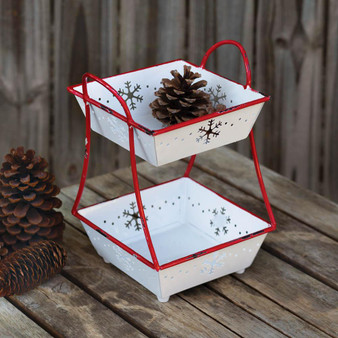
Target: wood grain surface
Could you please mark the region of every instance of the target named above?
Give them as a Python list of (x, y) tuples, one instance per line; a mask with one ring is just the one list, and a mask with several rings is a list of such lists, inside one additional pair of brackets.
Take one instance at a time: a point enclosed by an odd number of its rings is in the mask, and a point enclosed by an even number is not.
[(43, 338), (52, 336), (46, 332), (43, 328), (27, 317), (27, 316), (8, 301), (3, 298), (0, 301), (0, 337), (18, 337), (22, 338), (27, 337), (28, 332), (32, 337)]
[(50, 330), (51, 334), (55, 334), (66, 337), (94, 337), (92, 336), (107, 337), (113, 335), (117, 335), (122, 331), (126, 337), (141, 337), (144, 335), (117, 315), (100, 302), (91, 297), (89, 294), (61, 275), (58, 275), (39, 287), (23, 295), (12, 297), (11, 300), (15, 306), (21, 309), (42, 326)]

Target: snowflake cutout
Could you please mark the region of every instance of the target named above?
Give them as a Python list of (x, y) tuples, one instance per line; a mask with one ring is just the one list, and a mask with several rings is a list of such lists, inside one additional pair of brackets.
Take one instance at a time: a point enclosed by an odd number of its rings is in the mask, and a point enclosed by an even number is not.
[[(213, 228), (215, 228), (214, 232), (216, 236), (220, 236), (220, 235), (222, 231), (225, 236), (228, 232), (228, 229), (226, 225), (224, 224), (230, 224), (231, 220), (231, 217), (226, 215), (226, 208), (224, 207), (220, 207), (222, 208), (218, 211), (215, 207), (215, 209), (213, 209), (212, 214), (216, 217), (217, 215), (217, 218), (213, 220), (210, 220), (210, 226)], [(219, 223), (223, 223), (223, 227), (221, 224)]]
[(226, 94), (225, 93), (221, 94), (221, 86), (219, 85), (217, 85), (215, 91), (212, 87), (208, 89), (208, 91), (212, 97), (211, 100), (214, 104), (216, 107), (216, 105), (222, 103), (219, 101), (227, 99), (226, 98)]
[(216, 268), (220, 268), (223, 267), (225, 262), (224, 262), (223, 258), (226, 257), (226, 253), (220, 254), (213, 253), (212, 258), (211, 256), (209, 261), (209, 259), (204, 261), (203, 264), (203, 269), (201, 269), (201, 273), (205, 273), (212, 274), (214, 273)]
[(137, 109), (136, 108), (136, 102), (134, 102), (134, 98), (137, 102), (142, 102), (143, 100), (143, 96), (138, 95), (134, 95), (141, 89), (141, 86), (138, 84), (135, 85), (133, 90), (131, 90), (131, 83), (132, 82), (129, 81), (125, 82), (125, 88), (123, 89), (119, 88), (118, 92), (122, 97), (125, 96), (126, 96), (126, 100), (125, 98), (126, 104), (129, 100), (130, 102), (130, 108), (133, 110)]
[[(128, 229), (133, 225), (135, 229), (135, 231), (140, 231), (142, 228), (141, 219), (139, 213), (138, 209), (137, 211), (137, 206), (135, 202), (131, 202), (130, 205), (130, 209), (128, 210), (125, 209), (123, 212), (123, 216), (127, 218), (129, 218), (125, 223), (125, 225)], [(148, 220), (148, 217), (146, 217), (146, 220)], [(145, 209), (145, 206), (142, 207)]]
[(122, 263), (124, 269), (128, 271), (132, 271), (135, 270), (134, 261), (134, 260), (131, 255), (127, 253), (122, 249), (119, 247), (115, 245), (114, 244), (113, 248), (118, 259), (120, 263)]
[(211, 119), (208, 123), (207, 127), (200, 127), (198, 131), (200, 133), (202, 133), (202, 135), (197, 138), (196, 139), (197, 142), (202, 142), (205, 144), (211, 143), (210, 142), (211, 136), (213, 137), (217, 137), (220, 133), (220, 131), (215, 129), (218, 129), (222, 124), (221, 120), (217, 123), (216, 124), (214, 119)]

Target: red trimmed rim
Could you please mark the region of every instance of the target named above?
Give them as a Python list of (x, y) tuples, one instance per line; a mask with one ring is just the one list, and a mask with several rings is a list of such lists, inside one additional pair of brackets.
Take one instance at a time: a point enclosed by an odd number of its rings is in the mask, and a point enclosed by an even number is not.
[[(253, 238), (259, 236), (266, 234), (275, 230), (275, 228), (266, 220), (251, 212), (235, 203), (202, 184), (193, 179), (189, 177), (183, 177), (189, 179), (195, 183), (199, 185), (212, 192), (221, 198), (241, 209), (247, 212), (253, 216), (259, 219), (267, 224), (266, 228), (230, 241), (221, 243), (215, 246), (207, 248), (201, 251), (191, 254), (161, 265), (159, 267), (160, 271), (188, 261), (205, 255), (222, 249), (230, 246)], [(180, 177), (171, 180), (142, 189), (140, 190), (142, 191), (146, 190), (178, 180), (184, 178)], [(113, 199), (101, 202), (96, 203), (82, 208), (78, 210), (78, 212), (99, 204), (111, 201), (117, 198), (113, 198)], [(88, 225), (93, 228), (92, 223), (79, 213), (81, 217), (75, 216)], [(146, 260), (143, 256), (136, 252), (137, 258), (147, 265), (154, 269), (154, 267), (149, 264), (147, 264), (142, 260)], [(126, 196), (133, 194), (133, 192), (116, 197), (118, 198)], [(113, 242), (111, 238), (113, 238), (118, 242), (114, 237), (108, 234), (107, 238)], [(125, 248), (115, 242), (119, 246), (128, 253), (132, 255), (132, 253), (128, 252)], [(103, 231), (99, 226), (95, 225), (95, 228), (99, 229)]]
[[(199, 117), (193, 119), (188, 121), (182, 122), (178, 124), (166, 127), (160, 129), (152, 130), (138, 123), (133, 124), (134, 127), (146, 133), (154, 136), (172, 131), (190, 125), (194, 124), (233, 112), (241, 109), (265, 102), (270, 100), (270, 96), (266, 96), (266, 95), (249, 87), (248, 88), (252, 91), (259, 94), (264, 96), (262, 98), (231, 107), (223, 111), (216, 112)], [(189, 62), (182, 59), (178, 59), (146, 67), (145, 67), (122, 73), (101, 79), (106, 80), (118, 76), (143, 70), (148, 69), (167, 64), (172, 63), (179, 61), (182, 61), (188, 64), (197, 68), (203, 68), (193, 63)], [(76, 85), (68, 86), (67, 91), (83, 99), (83, 94), (73, 88), (77, 87), (82, 85), (78, 84)], [(126, 117), (118, 113), (112, 109), (108, 107), (106, 107), (105, 111), (110, 110), (111, 112), (110, 114), (126, 122)], [(245, 85), (244, 85), (220, 75), (205, 68), (202, 69), (206, 71), (229, 81), (241, 86), (245, 89)], [(100, 104), (96, 101), (91, 99), (90, 102), (102, 110), (104, 105)]]

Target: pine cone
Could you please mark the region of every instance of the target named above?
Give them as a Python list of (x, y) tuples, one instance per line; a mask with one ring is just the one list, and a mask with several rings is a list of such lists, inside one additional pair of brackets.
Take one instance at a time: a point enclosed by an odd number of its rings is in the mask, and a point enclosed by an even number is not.
[(8, 249), (4, 247), (4, 243), (2, 242), (0, 242), (0, 262), (8, 253)]
[(36, 287), (49, 279), (61, 271), (65, 264), (67, 255), (66, 252), (61, 245), (53, 241), (44, 240), (34, 243), (30, 246), (16, 251), (10, 254), (4, 259), (0, 261), (0, 297), (9, 296), (15, 294), (22, 294)]
[(61, 212), (57, 212), (52, 208), (59, 208), (62, 203), (56, 196), (60, 190), (57, 186), (53, 184), (55, 177), (46, 171), (48, 164), (45, 159), (35, 155), (34, 150), (29, 150), (25, 153), (23, 147), (18, 147), (7, 154), (0, 170), (0, 241), (3, 242), (10, 252), (17, 249), (28, 245), (38, 240), (45, 239), (61, 240), (64, 227), (64, 220)]
[(201, 75), (198, 73), (193, 73), (190, 66), (184, 65), (184, 73), (183, 77), (177, 70), (172, 70), (171, 73), (174, 78), (170, 80), (166, 78), (162, 79), (163, 86), (155, 94), (158, 98), (151, 103), (150, 106), (153, 112), (153, 116), (162, 122), (167, 125), (172, 125), (214, 112), (215, 111), (210, 100), (210, 95), (198, 89), (207, 86), (207, 81), (203, 80), (193, 83), (195, 79), (199, 78)]

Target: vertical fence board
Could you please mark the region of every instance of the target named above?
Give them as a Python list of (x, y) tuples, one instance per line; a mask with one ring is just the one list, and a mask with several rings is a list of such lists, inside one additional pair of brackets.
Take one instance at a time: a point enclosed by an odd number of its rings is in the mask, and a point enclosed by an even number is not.
[(41, 0), (32, 2), (4, 0), (0, 2), (0, 16), (1, 20), (0, 31), (0, 116), (1, 120), (0, 149), (1, 158), (12, 147), (23, 145), (34, 149), (48, 160), (49, 158), (50, 111), (49, 106), (50, 84), (49, 71), (50, 14), (50, 2)]
[(324, 194), (338, 202), (338, 152), (337, 148), (338, 140), (338, 113), (337, 109), (338, 105), (338, 94), (337, 90), (338, 86), (338, 14), (338, 4), (336, 0), (330, 0), (328, 8), (327, 50), (326, 57), (326, 78), (324, 89), (325, 87), (325, 109), (324, 124), (325, 130), (324, 157), (323, 165), (324, 167), (323, 173), (324, 179)]
[[(151, 36), (149, 36), (149, 23), (152, 19), (150, 15), (151, 11), (150, 7), (152, 3), (148, 0), (126, 0), (121, 2), (120, 25), (120, 35), (119, 39), (120, 43), (120, 72), (130, 71), (138, 68), (142, 68), (151, 65), (148, 55), (149, 55), (149, 47)], [(119, 165), (121, 168), (130, 164), (129, 156), (129, 152), (120, 148), (119, 151)]]
[(159, 63), (185, 57), (186, 45), (185, 37), (186, 25), (186, 5), (184, 0), (173, 0), (169, 1), (165, 0), (158, 0), (157, 7), (158, 8), (157, 15), (157, 25), (152, 30), (156, 29), (157, 41), (156, 62)]
[(255, 55), (256, 66), (253, 75), (254, 88), (258, 89), (267, 95), (272, 95), (272, 101), (265, 103), (261, 113), (256, 123), (254, 128), (256, 145), (260, 161), (271, 168), (275, 169), (279, 168), (280, 150), (280, 135), (278, 110), (275, 107), (275, 100), (277, 99), (274, 94), (274, 44), (272, 36), (272, 31), (275, 18), (275, 6), (273, 1), (265, 0), (259, 0), (257, 4), (256, 30), (255, 41), (256, 50)]
[(292, 128), (287, 127), (291, 133), (284, 133), (284, 139), (287, 145), (285, 157), (283, 160), (284, 168), (282, 167), (283, 172), (286, 176), (294, 178), (300, 185), (319, 191), (319, 173), (322, 131), (321, 121), (322, 115), (322, 88), (323, 60), (324, 20), (324, 1), (320, 0), (315, 1), (311, 0), (303, 0), (302, 5), (298, 29), (294, 32), (293, 41), (291, 48), (298, 67), (297, 99), (296, 110), (293, 121)]
[[(231, 39), (241, 42), (245, 49), (252, 66), (253, 54), (254, 28), (254, 0), (240, 0), (236, 1), (226, 0), (216, 0), (216, 41)], [(229, 46), (222, 46), (215, 52), (217, 73), (230, 79), (245, 84), (246, 79), (245, 70), (242, 58), (237, 48)], [(250, 151), (248, 140), (231, 145), (232, 148), (236, 149), (241, 153), (249, 157)]]
[(142, 68), (148, 65), (148, 24), (151, 19), (150, 14), (150, 1), (134, 0), (126, 0), (121, 2), (120, 28), (121, 26), (120, 45), (121, 54), (120, 57), (120, 72), (130, 71), (137, 68)]
[[(74, 98), (67, 93), (66, 88), (69, 84), (80, 83), (82, 74), (88, 71), (100, 76), (107, 75), (108, 71), (116, 71), (116, 53), (110, 40), (114, 38), (114, 34), (117, 30), (117, 2), (104, 2), (104, 7), (101, 7), (103, 2), (94, 2), (89, 0), (78, 0), (73, 2), (63, 1), (55, 1), (54, 66), (54, 93), (53, 97), (54, 131), (54, 148), (53, 152), (54, 160), (54, 169), (60, 185), (66, 185), (78, 181), (81, 173), (84, 149), (85, 120)], [(92, 140), (91, 163), (89, 170), (89, 175), (93, 175), (116, 168), (115, 155), (118, 146), (92, 132)], [(99, 40), (103, 30), (108, 41)], [(103, 13), (102, 8), (109, 8), (109, 12)], [(110, 63), (106, 69), (100, 65)]]
[[(268, 106), (269, 112), (264, 111), (263, 120), (268, 123), (263, 126), (263, 130), (270, 129), (269, 135), (271, 139), (266, 139), (264, 143), (267, 148), (264, 153), (270, 153), (264, 157), (268, 160), (271, 159), (271, 163), (265, 161), (265, 164), (274, 168), (285, 168), (285, 163), (288, 152), (294, 122), (297, 93), (297, 75), (292, 53), (292, 39), (297, 26), (298, 19), (296, 1), (283, 2), (275, 1), (273, 8), (274, 18), (270, 33), (266, 31), (264, 16), (264, 8), (267, 1), (260, 1), (258, 17), (263, 20), (258, 22), (259, 27), (258, 32), (261, 44), (257, 48), (257, 71), (258, 85), (263, 85), (261, 90), (265, 91), (265, 76), (269, 76), (269, 72), (265, 73), (264, 70), (268, 67), (265, 63), (265, 46), (272, 44), (272, 51), (273, 58), (272, 63), (272, 80), (267, 80), (268, 85), (266, 91), (272, 95), (272, 101)], [(266, 117), (270, 113), (270, 117)]]
[[(116, 74), (118, 71), (118, 60), (119, 56), (118, 39), (119, 32), (118, 29), (118, 0), (101, 0), (100, 16), (99, 20), (100, 24), (100, 57), (98, 66), (100, 76), (107, 77)], [(93, 174), (100, 174), (114, 169), (122, 165), (126, 165), (125, 159), (129, 155), (124, 153), (124, 149), (121, 148), (113, 143), (109, 140), (98, 135), (95, 135), (93, 146), (93, 151), (98, 152), (98, 156), (100, 165)]]
[[(198, 1), (194, 0), (189, 0), (188, 27), (188, 39), (187, 43), (188, 49), (188, 60), (198, 65), (200, 64), (205, 53), (216, 41), (216, 20), (214, 20), (215, 8), (215, 1), (205, 0)], [(208, 58), (207, 68), (211, 70), (216, 70), (215, 65), (215, 54), (213, 54)]]
[(259, 140), (258, 147), (264, 147), (263, 163), (272, 168), (295, 180), (302, 185), (318, 190), (319, 184), (320, 149), (322, 136), (321, 129), (321, 120), (323, 45), (324, 31), (323, 27), (324, 1), (302, 1), (297, 9), (297, 0), (286, 3), (277, 1), (273, 2), (263, 0), (258, 3), (257, 28), (257, 71), (256, 80), (258, 88), (272, 95), (272, 101), (263, 112), (261, 120), (257, 124), (256, 132), (258, 131), (266, 136), (265, 141)]

